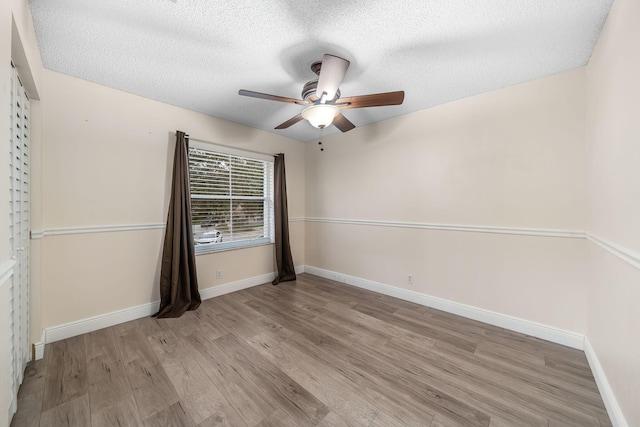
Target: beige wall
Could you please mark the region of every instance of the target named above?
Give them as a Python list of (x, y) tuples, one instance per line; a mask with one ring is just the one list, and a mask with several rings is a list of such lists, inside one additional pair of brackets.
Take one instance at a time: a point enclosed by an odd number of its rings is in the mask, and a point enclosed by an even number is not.
[[(582, 68), (354, 130), (338, 137), (326, 138), (322, 153), (315, 144), (307, 146), (307, 217), (337, 219), (338, 223), (314, 222), (307, 225), (306, 262), (310, 265), (411, 290), (579, 333), (586, 331), (585, 276), (586, 243), (583, 239), (385, 227), (384, 222), (574, 230), (583, 230), (585, 203), (584, 96), (585, 74)], [(382, 225), (348, 225), (339, 222), (346, 219), (380, 221)], [(407, 276), (414, 274), (414, 285), (407, 284)]]
[(362, 128), (325, 140), (325, 152), (320, 152), (316, 144), (308, 145), (307, 216), (386, 220), (512, 227), (580, 229), (584, 226), (584, 70), (579, 69), (415, 113)]
[[(640, 2), (633, 0), (615, 0), (609, 16), (587, 69), (588, 177), (589, 200), (588, 209), (588, 231), (599, 238), (612, 243), (640, 260), (640, 53), (638, 46), (640, 38)], [(592, 278), (588, 296), (588, 312), (587, 335), (598, 356), (611, 386), (629, 425), (640, 425), (640, 322), (640, 311), (637, 306), (640, 299), (640, 262), (628, 263), (593, 244), (589, 252), (589, 274)]]
[[(46, 235), (46, 230), (117, 225), (139, 225), (164, 223), (166, 219), (176, 130), (183, 130), (193, 138), (269, 153), (285, 152), (286, 156), (289, 209), (290, 217), (305, 217), (304, 143), (193, 112), (50, 71), (45, 71), (44, 130), (42, 161), (43, 215), (44, 238), (42, 242), (44, 297), (43, 324), (45, 328), (159, 300), (158, 282), (163, 229), (117, 232)], [(269, 246), (198, 256), (199, 282), (202, 289), (274, 271), (273, 248)], [(292, 241), (304, 242), (304, 222), (295, 222), (291, 224)], [(293, 245), (293, 256), (297, 265), (304, 264), (304, 244)], [(223, 269), (224, 278), (215, 280), (215, 269)]]

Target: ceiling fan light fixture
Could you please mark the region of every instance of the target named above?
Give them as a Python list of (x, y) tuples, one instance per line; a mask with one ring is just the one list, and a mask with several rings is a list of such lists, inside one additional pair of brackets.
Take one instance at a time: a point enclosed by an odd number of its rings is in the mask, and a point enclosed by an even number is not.
[(322, 104), (317, 104), (307, 108), (301, 113), (302, 117), (310, 122), (314, 127), (322, 129), (332, 124), (333, 120), (340, 114), (340, 109), (334, 105)]

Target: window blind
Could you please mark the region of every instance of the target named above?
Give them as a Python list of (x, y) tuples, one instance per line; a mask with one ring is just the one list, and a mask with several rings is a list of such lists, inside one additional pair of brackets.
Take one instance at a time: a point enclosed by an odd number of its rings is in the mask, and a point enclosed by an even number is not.
[(273, 242), (273, 162), (242, 156), (228, 154), (195, 147), (189, 149), (190, 184), (193, 234), (197, 253), (209, 252), (243, 246), (269, 243)]

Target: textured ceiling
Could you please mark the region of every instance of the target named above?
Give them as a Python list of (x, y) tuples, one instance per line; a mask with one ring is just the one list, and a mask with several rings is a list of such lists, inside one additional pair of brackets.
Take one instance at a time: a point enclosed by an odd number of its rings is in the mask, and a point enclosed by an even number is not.
[[(585, 65), (589, 58), (613, 0), (431, 0), (401, 1), (379, 0), (261, 0), (135, 0), (30, 0), (43, 65), (49, 69), (164, 102), (304, 141), (317, 139), (320, 132), (305, 121), (279, 132), (272, 128), (302, 111), (302, 106), (238, 96), (239, 88), (300, 99), (303, 84), (315, 77), (308, 66), (328, 52), (352, 61), (341, 87), (342, 97), (400, 90), (406, 91), (404, 105), (345, 110), (345, 114), (357, 127)], [(332, 125), (324, 135), (340, 132)]]

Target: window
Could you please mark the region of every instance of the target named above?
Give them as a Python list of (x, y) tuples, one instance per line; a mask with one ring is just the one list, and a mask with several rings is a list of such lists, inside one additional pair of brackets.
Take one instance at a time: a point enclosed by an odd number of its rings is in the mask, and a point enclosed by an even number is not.
[(253, 157), (209, 150), (195, 146), (189, 150), (192, 222), (196, 253), (205, 253), (228, 249), (273, 243), (273, 160), (258, 159)]

